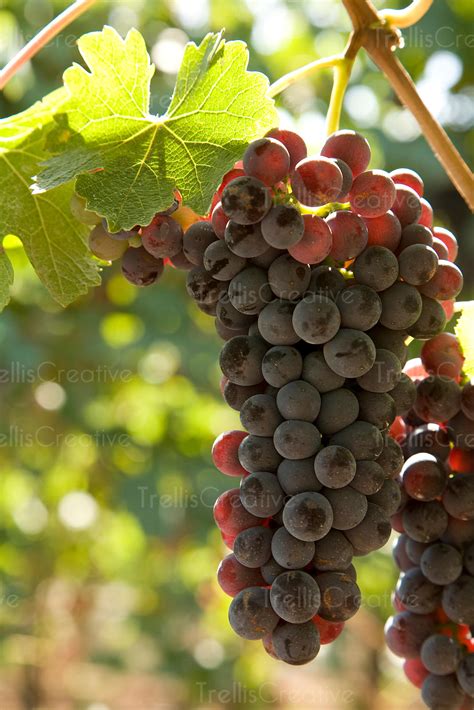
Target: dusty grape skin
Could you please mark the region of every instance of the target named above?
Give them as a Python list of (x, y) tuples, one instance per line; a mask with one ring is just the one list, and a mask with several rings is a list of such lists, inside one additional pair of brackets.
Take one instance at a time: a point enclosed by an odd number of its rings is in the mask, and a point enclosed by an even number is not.
[(292, 188), (297, 200), (304, 205), (309, 207), (320, 206), (337, 200), (341, 192), (343, 181), (343, 176), (341, 170), (334, 161), (323, 157), (316, 158), (306, 158), (296, 165), (292, 178)]
[(254, 224), (258, 222), (267, 214), (271, 207), (272, 203), (271, 194), (269, 189), (264, 183), (257, 179), (250, 176), (242, 176), (236, 178), (227, 184), (222, 193), (221, 198), (221, 202), (224, 213), (235, 222), (244, 225)]

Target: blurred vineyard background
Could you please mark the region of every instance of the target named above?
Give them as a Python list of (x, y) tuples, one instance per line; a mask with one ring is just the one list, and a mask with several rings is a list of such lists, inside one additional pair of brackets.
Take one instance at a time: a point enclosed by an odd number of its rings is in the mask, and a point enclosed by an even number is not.
[[(384, 650), (383, 625), (391, 609), (390, 596), (396, 577), (388, 548), (357, 563), (365, 605), (340, 638), (311, 665), (301, 669), (283, 668), (266, 656), (258, 643), (242, 643), (227, 625), (228, 598), (216, 587), (215, 570), (226, 552), (212, 518), (212, 502), (233, 482), (213, 470), (209, 453), (213, 438), (225, 428), (239, 428), (238, 416), (219, 399), (218, 342), (212, 323), (185, 295), (182, 275), (169, 269), (159, 285), (142, 291), (127, 284), (115, 267), (105, 271), (103, 286), (64, 312), (53, 303), (32, 272), (16, 239), (4, 240), (16, 270), (12, 304), (0, 318), (0, 708), (4, 710), (174, 710), (265, 707), (328, 710), (415, 710), (421, 707), (417, 692), (404, 681), (400, 663)], [(227, 37), (249, 42), (252, 66), (274, 78), (317, 57), (342, 50), (349, 26), (340, 0), (163, 0), (159, 3), (134, 0), (126, 2), (101, 2), (40, 54), (0, 95), (1, 117), (17, 112), (59, 85), (62, 71), (78, 58), (74, 39), (109, 22), (122, 34), (135, 25), (145, 36), (158, 71), (153, 81), (153, 110), (162, 113), (168, 102), (185, 43), (225, 26)], [(473, 220), (420, 135), (414, 120), (395, 100), (384, 78), (363, 55), (357, 62), (345, 103), (343, 125), (364, 131), (374, 148), (373, 165), (389, 170), (403, 165), (421, 172), (439, 222), (453, 229), (460, 238), (460, 261), (468, 278), (463, 298), (473, 297)], [(474, 65), (471, 58), (474, 6), (471, 0), (438, 1), (419, 26), (405, 33), (406, 47), (399, 53), (427, 102), (468, 160), (474, 155)], [(283, 127), (296, 126), (314, 150), (321, 146), (332, 76), (324, 72), (289, 89), (280, 100)], [(65, 5), (64, 0), (3, 0), (0, 4), (0, 66)]]

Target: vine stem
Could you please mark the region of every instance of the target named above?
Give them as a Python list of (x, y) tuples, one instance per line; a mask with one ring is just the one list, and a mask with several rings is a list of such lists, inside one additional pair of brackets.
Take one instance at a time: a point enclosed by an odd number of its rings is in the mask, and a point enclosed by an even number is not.
[(327, 134), (330, 135), (339, 129), (340, 121), (345, 93), (351, 76), (353, 64), (353, 60), (345, 59), (334, 67), (334, 81), (327, 116)]
[(285, 75), (269, 86), (268, 94), (272, 99), (294, 83), (314, 73), (315, 71), (330, 68), (334, 68), (344, 63), (345, 59), (344, 55), (334, 55), (329, 57), (316, 60)]
[(55, 18), (32, 39), (0, 72), (0, 90), (3, 90), (6, 85), (21, 68), (29, 61), (46, 45), (66, 27), (98, 1), (96, 0), (77, 0)]
[(379, 16), (383, 21), (400, 29), (409, 27), (417, 23), (428, 11), (433, 3), (433, 0), (414, 0), (407, 8), (400, 10), (382, 10), (379, 12)]

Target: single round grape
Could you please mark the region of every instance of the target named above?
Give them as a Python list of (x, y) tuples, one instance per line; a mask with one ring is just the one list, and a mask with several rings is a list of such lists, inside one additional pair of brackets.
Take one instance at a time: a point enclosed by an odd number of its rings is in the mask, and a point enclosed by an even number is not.
[(388, 516), (394, 515), (398, 510), (402, 501), (402, 494), (399, 482), (392, 479), (386, 479), (382, 487), (377, 493), (370, 495), (367, 501), (377, 505), (385, 511)]
[(361, 603), (361, 593), (359, 588), (355, 581), (347, 574), (343, 572), (325, 572), (316, 576), (316, 581), (320, 589), (321, 595), (321, 605), (318, 613), (323, 619), (336, 622), (345, 621), (354, 616), (360, 607)]
[(273, 261), (268, 271), (268, 277), (270, 286), (274, 294), (279, 298), (290, 300), (297, 300), (306, 291), (311, 279), (311, 271), (308, 265), (299, 263), (288, 254), (284, 254)]
[(345, 428), (357, 420), (359, 413), (359, 403), (355, 394), (350, 389), (340, 388), (321, 395), (321, 407), (317, 419), (315, 423), (321, 433), (325, 436), (329, 436)]
[(351, 191), (349, 195), (349, 200), (353, 211), (363, 217), (373, 218), (378, 217), (390, 210), (395, 202), (396, 194), (396, 188), (388, 173), (380, 170), (371, 170), (362, 173), (354, 180)]
[(294, 460), (284, 459), (279, 465), (277, 474), (279, 482), (283, 490), (289, 495), (311, 491), (317, 492), (321, 489), (321, 485), (316, 477), (314, 469), (314, 458), (310, 457), (306, 459)]
[(321, 394), (335, 390), (343, 386), (345, 382), (345, 378), (332, 370), (326, 362), (323, 352), (318, 350), (314, 350), (304, 357), (301, 378), (313, 385)]
[(141, 229), (142, 243), (145, 249), (156, 258), (169, 258), (174, 256), (182, 250), (183, 246), (183, 230), (180, 224), (169, 216), (161, 215), (157, 215), (149, 225)]
[(345, 535), (359, 554), (367, 554), (373, 551), (381, 548), (386, 544), (390, 537), (392, 529), (389, 518), (383, 509), (378, 506), (368, 501), (367, 508), (367, 512), (361, 523), (354, 527), (345, 531)]
[(438, 376), (430, 376), (420, 382), (417, 388), (417, 396), (414, 407), (415, 412), (423, 421), (440, 423), (445, 422), (453, 417), (460, 411), (461, 405), (461, 389), (455, 381)]
[(240, 532), (236, 537), (234, 542), (233, 551), (236, 558), (241, 564), (249, 568), (258, 569), (270, 559), (271, 553), (271, 543), (273, 535), (272, 531), (268, 528), (259, 525), (259, 526), (248, 528)]
[(237, 310), (230, 302), (226, 294), (220, 298), (216, 305), (216, 315), (219, 321), (227, 328), (231, 330), (240, 330), (244, 328), (248, 329), (255, 320), (254, 316), (244, 314)]
[(262, 220), (272, 207), (272, 199), (270, 190), (263, 182), (251, 176), (239, 176), (227, 184), (224, 189), (221, 196), (221, 202), (224, 213), (233, 221), (243, 225), (254, 224)]
[(234, 554), (230, 554), (223, 559), (219, 565), (217, 572), (217, 580), (220, 587), (224, 592), (230, 596), (234, 597), (245, 588), (250, 587), (264, 586), (265, 580), (258, 569), (252, 569), (241, 564), (236, 558)]
[(229, 221), (229, 219), (223, 210), (221, 202), (218, 202), (212, 211), (211, 219), (211, 223), (216, 236), (220, 239), (224, 239), (225, 231), (226, 227)]
[(254, 435), (249, 435), (240, 443), (238, 455), (240, 462), (244, 469), (250, 473), (259, 472), (273, 472), (277, 470), (282, 458), (276, 450), (273, 441), (272, 437), (258, 437)]
[(400, 244), (402, 228), (397, 217), (390, 210), (376, 218), (363, 218), (368, 231), (368, 246), (378, 246), (386, 248), (391, 252), (395, 252)]
[(216, 439), (213, 444), (212, 451), (212, 458), (216, 467), (220, 472), (230, 476), (240, 476), (245, 475), (246, 471), (242, 467), (239, 462), (238, 455), (238, 450), (241, 442), (246, 436), (246, 432), (237, 430), (231, 430), (222, 433)]
[(249, 315), (257, 315), (272, 299), (273, 295), (269, 286), (266, 272), (264, 270), (254, 266), (249, 266), (234, 277), (230, 282), (228, 289), (228, 294), (231, 304), (240, 312)]
[(336, 304), (341, 316), (341, 326), (347, 328), (363, 331), (367, 331), (377, 324), (381, 315), (382, 309), (382, 304), (379, 296), (373, 289), (365, 285), (359, 284), (350, 284), (337, 293)]
[(371, 369), (366, 373), (357, 379), (359, 386), (368, 391), (373, 392), (390, 392), (395, 386), (399, 380), (401, 375), (401, 365), (399, 360), (391, 351), (377, 348), (375, 362)]
[(377, 463), (381, 466), (384, 471), (386, 478), (396, 478), (402, 469), (404, 461), (403, 451), (400, 445), (390, 436), (385, 436), (385, 444), (381, 453), (377, 458)]
[(319, 652), (320, 646), (320, 639), (319, 632), (311, 620), (301, 624), (283, 623), (279, 624), (272, 634), (272, 645), (278, 658), (288, 664), (293, 665), (302, 665), (308, 663), (314, 659)]
[(365, 390), (357, 391), (357, 397), (359, 408), (358, 418), (363, 421), (368, 422), (381, 430), (387, 429), (393, 422), (395, 418), (395, 405), (393, 400), (389, 394), (380, 392), (370, 392)]
[(263, 236), (267, 244), (278, 249), (287, 249), (299, 242), (303, 236), (305, 228), (303, 218), (298, 209), (290, 205), (275, 205), (269, 212), (262, 221), (261, 226)]
[(336, 336), (324, 345), (324, 356), (327, 364), (335, 373), (345, 377), (353, 378), (362, 376), (371, 369), (374, 364), (376, 357), (376, 350), (373, 342), (367, 334), (357, 330), (344, 328), (339, 330)]
[(302, 623), (310, 620), (318, 611), (321, 600), (319, 588), (313, 577), (304, 571), (297, 570), (284, 572), (276, 578), (272, 585), (270, 592), (270, 601), (274, 610), (280, 618), (293, 624)]
[(295, 304), (290, 301), (280, 299), (276, 299), (267, 305), (260, 311), (258, 319), (258, 329), (260, 334), (266, 341), (272, 345), (291, 345), (297, 343), (300, 339), (293, 326), (293, 319), (295, 308)]
[(203, 262), (204, 267), (212, 277), (220, 281), (228, 281), (240, 272), (246, 266), (246, 259), (233, 253), (223, 241), (219, 240), (209, 245), (204, 253)]
[(360, 460), (356, 462), (356, 472), (351, 482), (351, 487), (363, 494), (367, 496), (375, 494), (382, 488), (385, 478), (384, 472), (381, 466), (376, 461), (368, 460)]
[(422, 312), (422, 298), (416, 287), (403, 283), (396, 283), (380, 294), (382, 302), (382, 314), (380, 320), (381, 325), (393, 330), (403, 330), (409, 328), (415, 324)]
[(345, 278), (337, 268), (324, 265), (320, 265), (312, 269), (311, 279), (308, 289), (309, 293), (321, 295), (334, 301), (338, 292), (345, 286), (346, 282)]
[(320, 410), (321, 402), (321, 398), (319, 392), (310, 384), (302, 380), (296, 380), (285, 385), (277, 392), (276, 402), (279, 412), (285, 420), (294, 419), (312, 422), (316, 419)]
[(183, 241), (183, 251), (184, 255), (190, 262), (196, 266), (203, 266), (203, 261), (204, 253), (209, 245), (216, 241), (216, 235), (210, 222), (204, 221), (198, 221), (191, 225), (184, 234)]
[(267, 244), (262, 235), (260, 224), (240, 224), (231, 220), (227, 224), (224, 237), (225, 243), (231, 252), (239, 257), (246, 258), (256, 257), (263, 254), (267, 249)]
[(420, 502), (414, 500), (409, 502), (404, 509), (402, 515), (403, 525), (407, 534), (415, 541), (428, 543), (434, 541), (442, 535), (446, 530), (448, 522), (448, 516), (442, 505), (438, 501)]
[(284, 145), (275, 138), (265, 137), (254, 141), (247, 148), (243, 157), (243, 167), (246, 174), (254, 177), (271, 186), (281, 181), (288, 175), (290, 167), (290, 156), (288, 151)]
[(456, 581), (462, 573), (463, 567), (462, 556), (456, 548), (450, 545), (443, 543), (436, 543), (426, 548), (422, 554), (420, 560), (420, 567), (425, 577), (433, 583), (439, 585), (444, 586)]
[(263, 340), (255, 336), (236, 336), (225, 344), (220, 355), (220, 364), (222, 372), (230, 381), (240, 385), (248, 386), (257, 384), (262, 381), (262, 362), (264, 354), (266, 353), (267, 347)]
[(443, 496), (443, 504), (449, 515), (462, 520), (474, 520), (474, 478), (471, 472), (467, 473), (459, 473), (448, 480), (448, 484)]
[(262, 373), (265, 380), (268, 384), (278, 388), (283, 386), (289, 382), (299, 379), (302, 373), (303, 365), (303, 360), (301, 355), (297, 349), (293, 347), (279, 345), (271, 348), (265, 353), (262, 362)]
[(426, 296), (442, 301), (454, 298), (461, 292), (463, 285), (463, 275), (459, 268), (454, 264), (449, 261), (440, 260), (437, 271), (431, 279), (420, 287), (420, 292)]
[(308, 492), (294, 495), (286, 504), (283, 510), (283, 519), (284, 525), (290, 534), (300, 540), (313, 542), (321, 539), (328, 533), (332, 526), (333, 518), (333, 512), (327, 498), (319, 493), (315, 492)]
[(284, 569), (300, 569), (306, 567), (313, 559), (315, 548), (315, 543), (311, 541), (305, 541), (297, 539), (292, 535), (282, 526), (276, 530), (273, 536), (271, 546), (273, 558), (280, 567)]
[(410, 246), (417, 245), (423, 245), (431, 247), (433, 246), (433, 235), (430, 229), (420, 224), (412, 224), (407, 226), (402, 230), (402, 234), (399, 246), (399, 251), (400, 253)]
[(295, 244), (288, 248), (289, 254), (296, 260), (304, 264), (318, 264), (324, 260), (330, 253), (332, 246), (332, 237), (331, 232), (325, 220), (315, 215), (303, 215), (304, 231), (302, 238)]
[(367, 228), (363, 220), (358, 216), (352, 212), (345, 210), (337, 210), (329, 215), (326, 220), (332, 235), (332, 247), (330, 253), (331, 258), (337, 261), (347, 261), (356, 257), (364, 250), (367, 245), (368, 239), (368, 233)]
[(274, 436), (274, 440), (275, 448), (282, 457), (290, 459), (304, 459), (316, 454), (321, 445), (321, 434), (314, 425), (306, 421), (294, 420), (288, 420), (279, 425), (276, 430)]
[(264, 394), (255, 394), (245, 401), (242, 407), (240, 418), (243, 427), (256, 436), (273, 436), (276, 427), (282, 422), (282, 418), (278, 410), (276, 403), (275, 398), (270, 395)]
[(307, 150), (305, 142), (298, 134), (293, 131), (275, 128), (268, 132), (267, 136), (276, 140), (283, 144), (289, 153), (290, 159), (290, 170), (292, 171), (298, 162), (307, 156)]
[(421, 660), (429, 672), (441, 676), (445, 676), (456, 672), (456, 670), (462, 658), (462, 654), (461, 647), (457, 640), (441, 634), (434, 634), (426, 639), (421, 648)]
[(238, 593), (233, 599), (229, 609), (229, 622), (235, 633), (243, 638), (251, 640), (260, 639), (275, 629), (277, 625), (279, 618), (270, 605), (270, 597), (269, 590), (258, 587), (250, 587)]
[(343, 181), (343, 176), (341, 170), (333, 160), (323, 157), (316, 158), (305, 158), (297, 164), (291, 178), (291, 182), (294, 195), (299, 202), (304, 205), (310, 207), (320, 206), (336, 200), (341, 193)]
[(110, 235), (101, 224), (97, 224), (91, 231), (89, 235), (88, 242), (89, 248), (93, 255), (104, 261), (115, 261), (121, 258), (127, 250), (129, 245), (127, 241), (120, 241), (112, 239)]
[(449, 253), (448, 249), (444, 243), (437, 237), (433, 237), (433, 245), (432, 247), (435, 252), (440, 260), (449, 260)]
[(370, 161), (371, 155), (370, 145), (365, 137), (355, 131), (347, 130), (339, 130), (329, 136), (321, 151), (321, 155), (330, 158), (343, 160), (349, 167), (355, 177), (365, 171)]
[(314, 468), (318, 481), (324, 486), (328, 488), (335, 489), (343, 488), (349, 484), (355, 476), (356, 470), (356, 460), (349, 450), (341, 446), (333, 446), (325, 446), (315, 457)]
[(439, 261), (436, 252), (429, 246), (422, 244), (416, 244), (407, 247), (400, 253), (399, 258), (400, 275), (407, 283), (417, 286), (427, 283), (433, 277), (437, 270)]
[(323, 494), (328, 500), (333, 511), (333, 528), (344, 531), (351, 529), (360, 524), (366, 515), (368, 502), (366, 496), (357, 491), (349, 485), (335, 489), (324, 488)]
[(326, 343), (332, 339), (339, 330), (340, 326), (341, 318), (339, 310), (332, 300), (326, 297), (318, 294), (309, 294), (297, 304), (293, 314), (293, 327), (298, 336), (308, 343), (315, 344), (319, 344)]
[(217, 281), (202, 267), (195, 267), (188, 273), (186, 283), (186, 289), (189, 295), (196, 301), (210, 305), (217, 304), (218, 299), (225, 294), (227, 282), (221, 282)]
[(454, 234), (448, 230), (444, 228), (440, 227), (434, 227), (433, 232), (434, 236), (442, 241), (442, 242), (446, 247), (448, 251), (448, 260), (452, 262), (456, 260), (458, 253), (458, 243), (456, 238)]
[(314, 543), (315, 549), (313, 560), (314, 567), (320, 572), (335, 571), (343, 571), (351, 564), (353, 556), (353, 550), (352, 546), (342, 532), (332, 528), (324, 538)]
[(463, 574), (456, 581), (444, 587), (442, 595), (442, 602), (443, 610), (452, 621), (458, 624), (474, 625), (474, 577)]
[(421, 453), (407, 459), (402, 470), (403, 485), (408, 495), (416, 500), (426, 501), (438, 499), (445, 490), (447, 482), (447, 472), (443, 463), (434, 456), (428, 453)]
[(352, 267), (354, 276), (358, 283), (363, 284), (377, 292), (384, 291), (394, 284), (398, 278), (399, 270), (399, 265), (397, 259), (394, 254), (383, 246), (373, 245), (364, 250), (357, 258)]
[(123, 255), (122, 262), (122, 272), (125, 278), (131, 283), (137, 286), (143, 287), (148, 286), (154, 283), (160, 278), (163, 273), (164, 267), (163, 260), (154, 258), (142, 247), (137, 248), (128, 248)]

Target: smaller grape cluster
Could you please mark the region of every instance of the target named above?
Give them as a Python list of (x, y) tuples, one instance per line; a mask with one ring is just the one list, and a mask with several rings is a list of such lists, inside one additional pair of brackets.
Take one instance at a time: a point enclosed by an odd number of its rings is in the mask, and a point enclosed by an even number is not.
[(401, 574), (393, 602), (398, 613), (388, 622), (386, 636), (388, 645), (393, 652), (405, 659), (404, 670), (409, 680), (422, 690), (422, 696), (428, 708), (472, 708), (474, 704), (474, 641), (471, 631), (474, 626), (474, 386), (462, 376), (464, 358), (457, 338), (449, 333), (443, 333), (426, 342), (422, 349), (421, 358), (407, 363), (406, 371), (416, 383), (416, 398), (402, 425), (395, 424), (407, 458), (401, 473), (403, 504), (392, 520), (394, 528), (401, 533), (394, 548), (394, 557)]

